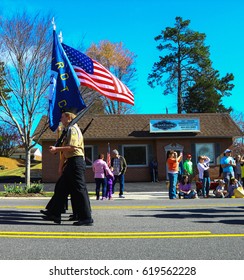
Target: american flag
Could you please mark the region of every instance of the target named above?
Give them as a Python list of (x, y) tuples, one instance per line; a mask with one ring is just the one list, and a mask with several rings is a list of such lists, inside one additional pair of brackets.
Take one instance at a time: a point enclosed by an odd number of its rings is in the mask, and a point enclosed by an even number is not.
[(134, 105), (134, 98), (133, 93), (129, 90), (127, 86), (125, 85), (116, 77), (103, 66), (99, 63), (79, 51), (64, 44), (62, 44), (66, 54), (74, 69), (80, 81), (81, 85), (91, 88), (105, 96), (109, 99)]
[(111, 161), (110, 148), (110, 143), (108, 143), (107, 157), (106, 160), (108, 166), (110, 167), (111, 165)]

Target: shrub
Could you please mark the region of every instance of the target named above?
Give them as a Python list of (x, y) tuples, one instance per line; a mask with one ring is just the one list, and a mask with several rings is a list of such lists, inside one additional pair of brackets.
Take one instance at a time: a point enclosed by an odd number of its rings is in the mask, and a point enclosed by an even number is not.
[(5, 193), (11, 194), (9, 193), (19, 194), (24, 193), (25, 188), (23, 187), (21, 182), (19, 183), (17, 183), (4, 185), (4, 190), (7, 192)]
[(31, 184), (30, 186), (26, 188), (26, 192), (29, 193), (39, 193), (43, 191), (43, 184), (39, 183), (31, 183)]
[(43, 184), (39, 183), (40, 182), (35, 183), (31, 183), (30, 186), (22, 185), (21, 181), (20, 183), (17, 183), (4, 185), (4, 189), (7, 194), (18, 194), (35, 193), (41, 193), (43, 190)]
[(0, 165), (0, 170), (5, 170), (6, 167), (4, 165)]

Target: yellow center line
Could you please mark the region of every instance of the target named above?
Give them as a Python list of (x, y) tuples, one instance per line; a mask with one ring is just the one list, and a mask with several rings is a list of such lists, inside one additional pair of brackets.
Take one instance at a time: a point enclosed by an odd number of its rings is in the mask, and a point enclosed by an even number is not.
[(1, 233), (0, 231), (0, 235), (3, 234), (16, 235), (14, 234), (25, 235), (34, 235), (38, 234), (39, 235), (63, 235), (61, 236), (69, 235), (80, 235), (88, 236), (99, 235), (103, 236), (114, 235), (160, 235), (172, 235), (170, 234), (178, 235), (182, 234), (186, 235), (191, 234), (211, 234), (211, 232), (210, 231), (206, 231), (186, 232), (16, 232), (2, 231)]
[(201, 231), (197, 232), (0, 232), (0, 238), (31, 238), (54, 239), (112, 239), (120, 239), (118, 238), (125, 239), (169, 239), (190, 238), (214, 238), (225, 237), (223, 238), (232, 237), (244, 237), (244, 233), (230, 234), (232, 233), (222, 234), (213, 234), (209, 231)]
[[(121, 210), (134, 209), (176, 209), (183, 208), (187, 209), (196, 208), (201, 208), (226, 207), (239, 207), (244, 205), (242, 204), (237, 203), (233, 204), (216, 204), (202, 205), (196, 204), (198, 205), (181, 205), (179, 204), (171, 206), (157, 205), (147, 205), (149, 206), (143, 205), (120, 205), (116, 206), (112, 205), (111, 206), (107, 205), (97, 206), (92, 206), (93, 211), (94, 210), (108, 210), (117, 209)], [(40, 209), (43, 207), (39, 206), (28, 206), (22, 205), (20, 206), (0, 206), (1, 209)]]

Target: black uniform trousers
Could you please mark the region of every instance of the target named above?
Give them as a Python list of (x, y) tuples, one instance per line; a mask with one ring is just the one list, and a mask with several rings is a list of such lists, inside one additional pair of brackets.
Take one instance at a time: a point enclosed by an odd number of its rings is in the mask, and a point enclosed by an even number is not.
[(91, 219), (91, 211), (90, 202), (85, 180), (85, 170), (86, 166), (84, 158), (81, 156), (76, 156), (74, 157), (68, 158), (62, 175), (58, 180), (55, 186), (55, 191), (54, 195), (46, 207), (50, 213), (54, 215), (59, 217), (63, 211), (66, 200), (69, 193), (71, 196), (73, 211), (78, 217), (79, 220)]
[(60, 208), (59, 204), (61, 204), (63, 199), (64, 198), (65, 198), (63, 203), (64, 203), (62, 207), (61, 213), (64, 213), (67, 208), (67, 199), (69, 194), (65, 188), (66, 185), (64, 176), (62, 174), (61, 176), (58, 180), (55, 185), (54, 192), (54, 194), (48, 203), (45, 208), (47, 209), (49, 213), (56, 216), (60, 216)]

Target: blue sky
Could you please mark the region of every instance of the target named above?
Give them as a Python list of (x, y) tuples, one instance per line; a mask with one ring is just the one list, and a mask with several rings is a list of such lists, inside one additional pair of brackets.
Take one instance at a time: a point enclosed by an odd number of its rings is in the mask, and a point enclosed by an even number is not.
[(95, 0), (91, 1), (79, 0), (64, 1), (60, 0), (45, 1), (41, 0), (0, 0), (0, 14), (7, 15), (23, 8), (30, 12), (42, 11), (54, 15), (58, 33), (62, 31), (65, 44), (75, 47), (82, 42), (86, 48), (92, 43), (98, 43), (102, 40), (108, 40), (112, 42), (123, 42), (125, 47), (136, 54), (137, 80), (135, 84), (135, 113), (165, 113), (166, 106), (171, 114), (177, 112), (175, 95), (164, 96), (160, 88), (152, 89), (147, 84), (147, 77), (151, 70), (154, 62), (158, 61), (160, 53), (156, 48), (157, 43), (154, 41), (154, 37), (160, 34), (165, 28), (174, 26), (176, 16), (180, 16), (185, 20), (190, 19), (190, 29), (206, 34), (206, 43), (210, 48), (211, 59), (213, 63), (213, 67), (220, 72), (221, 78), (228, 73), (233, 73), (235, 77), (234, 83), (235, 87), (232, 92), (232, 96), (223, 99), (224, 106), (233, 106), (235, 113), (242, 113), (244, 85), (244, 52), (243, 48), (244, 42), (244, 23), (243, 19), (244, 7), (244, 1), (236, 0), (229, 1), (225, 0), (176, 0), (172, 1), (166, 0), (152, 0), (148, 1), (138, 0), (125, 0), (121, 1), (111, 0)]

